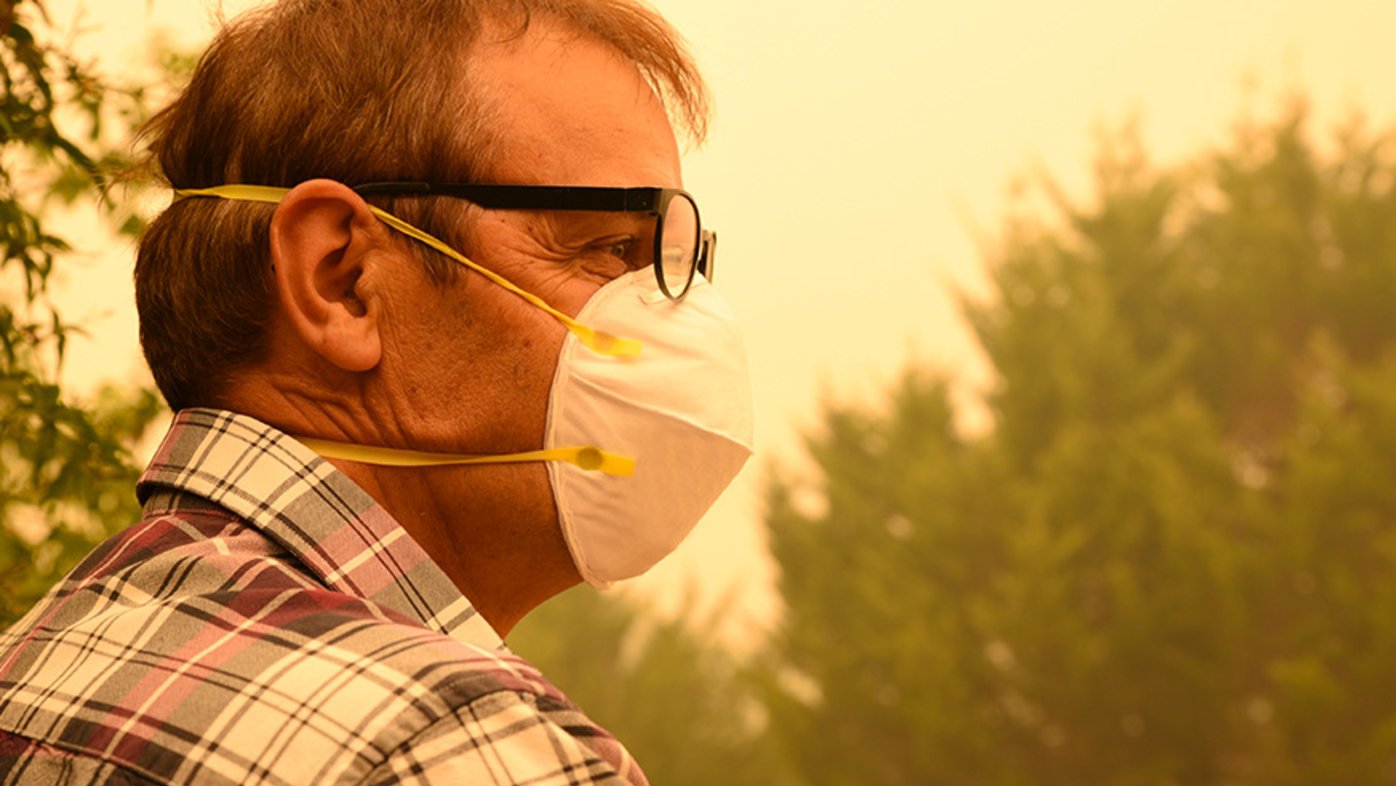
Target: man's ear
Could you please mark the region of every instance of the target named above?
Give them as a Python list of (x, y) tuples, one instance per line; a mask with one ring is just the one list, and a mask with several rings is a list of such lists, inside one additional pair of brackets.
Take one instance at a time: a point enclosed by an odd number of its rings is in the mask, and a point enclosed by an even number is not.
[(364, 292), (360, 280), (383, 247), (382, 239), (386, 230), (359, 195), (341, 183), (325, 179), (307, 181), (293, 188), (278, 205), (270, 227), (270, 244), (274, 270), (274, 285), (288, 322), (304, 344), (332, 364), (347, 371), (358, 372), (375, 368), (381, 357), (378, 301)]

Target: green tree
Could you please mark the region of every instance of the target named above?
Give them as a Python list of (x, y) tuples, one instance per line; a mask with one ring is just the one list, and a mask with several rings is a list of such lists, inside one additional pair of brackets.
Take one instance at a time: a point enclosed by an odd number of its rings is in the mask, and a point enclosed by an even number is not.
[(1090, 205), (1075, 205), (1048, 186), (1057, 214), (1010, 216), (990, 265), (994, 297), (965, 311), (999, 377), (989, 396), (993, 429), (973, 437), (961, 435), (942, 380), (909, 372), (883, 412), (832, 406), (809, 446), (816, 477), (779, 479), (770, 487), (767, 519), (788, 613), (773, 643), (768, 683), (772, 736), (812, 784), (1250, 784), (1390, 782), (1396, 756), (1396, 398), (1396, 137), (1352, 123), (1327, 147), (1310, 142), (1302, 106), (1275, 121), (1244, 127), (1227, 147), (1172, 169), (1153, 166), (1128, 132), (1103, 146)]
[(144, 104), (144, 91), (114, 88), (90, 66), (54, 44), (39, 0), (0, 0), (0, 62), (4, 69), (4, 110), (0, 127), (0, 224), (4, 229), (4, 254), (0, 268), (6, 288), (0, 303), (0, 628), (11, 623), (106, 534), (137, 519), (130, 447), (160, 409), (151, 391), (106, 389), (89, 401), (77, 401), (59, 389), (58, 379), (67, 341), (81, 329), (63, 320), (48, 296), (54, 272), (71, 246), (49, 228), (44, 209), (52, 204), (95, 199), (117, 228), (128, 233), (139, 230), (139, 219), (105, 198), (102, 172), (124, 163), (119, 151)]

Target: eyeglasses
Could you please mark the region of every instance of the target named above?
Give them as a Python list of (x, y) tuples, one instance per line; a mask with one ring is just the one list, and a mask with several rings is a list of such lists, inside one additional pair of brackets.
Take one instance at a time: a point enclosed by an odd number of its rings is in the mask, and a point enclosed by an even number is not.
[(702, 230), (696, 202), (691, 195), (680, 189), (645, 187), (600, 187), (407, 182), (377, 182), (357, 186), (353, 189), (362, 196), (379, 195), (435, 195), (462, 198), (485, 208), (511, 210), (544, 210), (648, 213), (656, 218), (652, 261), (659, 287), (669, 299), (678, 300), (685, 295), (698, 272), (712, 281), (716, 244), (716, 233)]

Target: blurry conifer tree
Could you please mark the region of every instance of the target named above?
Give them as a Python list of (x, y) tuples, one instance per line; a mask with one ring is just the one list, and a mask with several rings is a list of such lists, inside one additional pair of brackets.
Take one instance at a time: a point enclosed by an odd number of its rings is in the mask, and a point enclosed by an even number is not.
[(769, 489), (767, 521), (788, 613), (775, 641), (768, 680), (772, 734), (809, 784), (1366, 784), (1390, 781), (1396, 768), (1396, 313), (1396, 140), (1353, 121), (1330, 148), (1310, 143), (1301, 106), (1272, 123), (1244, 126), (1232, 143), (1188, 166), (1159, 170), (1127, 132), (1103, 146), (1091, 205), (1075, 205), (1048, 186), (1057, 215), (1010, 217), (990, 265), (994, 299), (966, 311), (998, 378), (988, 398), (994, 427), (978, 437), (961, 435), (943, 382), (922, 373), (906, 374), (882, 412), (832, 406), (809, 446), (815, 477), (777, 479)]

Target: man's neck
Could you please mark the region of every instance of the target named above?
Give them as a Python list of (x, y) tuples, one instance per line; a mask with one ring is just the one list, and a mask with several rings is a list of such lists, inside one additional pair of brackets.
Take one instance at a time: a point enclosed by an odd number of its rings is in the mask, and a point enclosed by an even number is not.
[(540, 463), (463, 467), (393, 468), (330, 460), (385, 508), (426, 552), (502, 638), (534, 607), (581, 581), (556, 523), (556, 514), (550, 493), (539, 493), (538, 483), (548, 483), (546, 467)]

